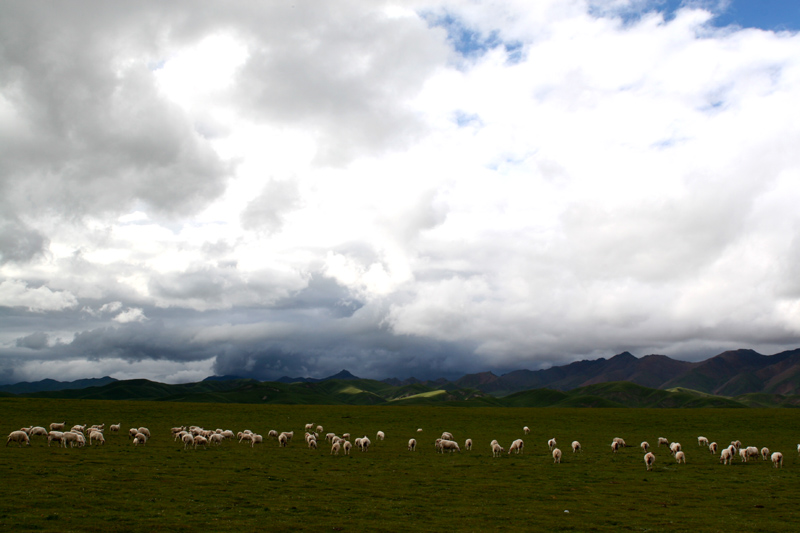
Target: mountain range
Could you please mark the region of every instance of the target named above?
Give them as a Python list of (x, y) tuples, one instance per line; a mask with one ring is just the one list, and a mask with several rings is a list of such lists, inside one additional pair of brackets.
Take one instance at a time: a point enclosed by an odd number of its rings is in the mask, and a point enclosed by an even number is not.
[[(679, 361), (663, 355), (649, 355), (639, 358), (625, 351), (608, 359), (585, 360), (541, 370), (518, 370), (498, 376), (491, 372), (469, 374), (453, 381), (443, 379), (422, 381), (412, 378), (401, 380), (394, 378), (378, 381), (361, 379), (345, 370), (326, 378), (297, 378), (283, 377), (273, 382), (261, 382), (241, 376), (211, 376), (199, 383), (170, 385), (144, 380), (116, 380), (110, 377), (64, 382), (49, 380), (0, 386), (0, 393), (54, 397), (204, 401), (203, 394), (221, 401), (268, 401), (289, 392), (298, 403), (312, 401), (348, 403), (363, 392), (368, 394), (357, 399), (356, 403), (381, 403), (387, 401), (460, 401), (471, 399), (493, 405), (492, 399), (506, 398), (513, 403), (516, 397), (534, 398), (537, 405), (550, 402), (580, 403), (570, 391), (578, 391), (577, 395), (594, 393), (594, 387), (622, 382), (638, 387), (639, 395), (645, 390), (694, 395), (698, 398), (739, 398), (749, 396), (742, 405), (753, 405), (752, 398), (762, 395), (756, 404), (780, 405), (795, 404), (788, 398), (800, 394), (800, 348), (771, 355), (763, 355), (751, 350), (742, 349), (725, 352), (701, 362)], [(345, 395), (332, 399), (326, 396), (341, 393)]]

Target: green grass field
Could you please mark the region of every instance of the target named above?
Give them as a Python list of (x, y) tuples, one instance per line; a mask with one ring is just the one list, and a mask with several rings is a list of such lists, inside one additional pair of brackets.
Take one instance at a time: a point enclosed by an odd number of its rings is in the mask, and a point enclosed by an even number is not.
[[(798, 411), (787, 409), (560, 409), (405, 406), (302, 406), (32, 399), (0, 398), (0, 420), (5, 434), (27, 425), (122, 423), (123, 435), (106, 434), (107, 445), (78, 449), (48, 448), (43, 437), (34, 437), (31, 447), (3, 446), (0, 525), (5, 530), (88, 531), (210, 531), (258, 529), (274, 530), (393, 531), (521, 531), (797, 531), (800, 518), (800, 475)], [(169, 436), (174, 425), (197, 425), (211, 429), (252, 430), (265, 436), (265, 443), (256, 447), (229, 441), (218, 447), (186, 451)], [(724, 445), (735, 439), (785, 454), (783, 470), (761, 460), (724, 466), (696, 441), (699, 434)], [(306, 448), (302, 435), (307, 422), (323, 425), (326, 432), (366, 435), (374, 442), (369, 452), (333, 457), (326, 442), (317, 451)], [(656, 468), (647, 473), (638, 444), (645, 439), (655, 446), (660, 435), (683, 444), (688, 464), (678, 466), (665, 448), (655, 448)], [(451, 431), (462, 447), (466, 437), (475, 440), (474, 451), (443, 455), (435, 453), (432, 441), (444, 431)], [(493, 458), (488, 443), (495, 438), (506, 448), (516, 437), (525, 439), (524, 454)], [(148, 426), (153, 438), (143, 447), (133, 447), (124, 432), (133, 426)], [(266, 437), (268, 430), (295, 431), (295, 440), (285, 449)], [(564, 453), (563, 464), (554, 465), (546, 443), (553, 436)], [(631, 446), (614, 455), (610, 451), (611, 439), (619, 436)], [(585, 451), (572, 455), (570, 441), (579, 439)], [(419, 440), (417, 452), (406, 451), (408, 438)], [(386, 440), (375, 442), (378, 429), (386, 432)], [(531, 435), (521, 433), (524, 425), (531, 427)]]

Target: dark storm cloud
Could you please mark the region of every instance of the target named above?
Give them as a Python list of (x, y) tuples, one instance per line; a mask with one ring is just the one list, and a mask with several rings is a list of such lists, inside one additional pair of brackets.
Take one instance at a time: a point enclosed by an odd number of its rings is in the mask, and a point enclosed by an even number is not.
[(47, 334), (42, 332), (36, 332), (16, 340), (16, 346), (19, 347), (28, 348), (34, 350), (40, 350), (47, 347), (48, 345), (49, 338)]
[(46, 237), (20, 220), (13, 218), (3, 218), (0, 214), (0, 264), (11, 261), (19, 263), (23, 263), (31, 260), (45, 250), (49, 242)]

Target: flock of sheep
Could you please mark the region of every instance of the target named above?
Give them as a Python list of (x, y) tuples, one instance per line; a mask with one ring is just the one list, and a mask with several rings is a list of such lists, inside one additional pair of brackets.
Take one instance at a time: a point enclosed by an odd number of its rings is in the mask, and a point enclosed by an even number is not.
[[(50, 424), (49, 431), (41, 426), (24, 427), (9, 434), (6, 446), (13, 442), (19, 446), (31, 444), (31, 438), (35, 436), (46, 438), (49, 447), (55, 441), (60, 447), (80, 447), (93, 444), (101, 445), (105, 443), (104, 431), (105, 425), (74, 425), (69, 431), (65, 430), (66, 422)], [(171, 428), (173, 440), (184, 442), (184, 449), (206, 447), (212, 444), (220, 445), (223, 441), (237, 439), (239, 443), (249, 443), (252, 447), (263, 442), (263, 437), (249, 430), (235, 434), (230, 430), (207, 430), (197, 426), (182, 426)], [(730, 465), (738, 454), (742, 463), (759, 456), (763, 460), (771, 460), (775, 468), (783, 467), (783, 455), (779, 452), (772, 452), (766, 447), (759, 449), (754, 446), (745, 447), (737, 440), (720, 450), (720, 463)], [(324, 438), (331, 446), (331, 455), (337, 455), (342, 451), (347, 456), (353, 447), (349, 432), (339, 436), (334, 433), (327, 433)], [(460, 452), (461, 448), (450, 432), (444, 432), (434, 443), (437, 452)], [(324, 430), (322, 426), (311, 423), (305, 425), (305, 440), (308, 447), (315, 450), (319, 447), (317, 440)], [(658, 447), (666, 445), (677, 462), (685, 464), (686, 460), (681, 444), (659, 436)], [(151, 434), (145, 426), (129, 429), (128, 435), (134, 446), (145, 445)], [(281, 447), (287, 446), (294, 436), (294, 431), (280, 432), (269, 430), (267, 438), (274, 438)], [(645, 452), (644, 461), (648, 471), (652, 469), (657, 457), (650, 451), (650, 444), (645, 440), (639, 447)], [(561, 463), (562, 454), (554, 437), (547, 442), (555, 463)], [(717, 454), (718, 444), (700, 435), (697, 446), (707, 446), (711, 454)], [(524, 439), (515, 439), (509, 446), (507, 453), (522, 454), (524, 447)], [(365, 436), (354, 440), (355, 446), (363, 452), (367, 452), (372, 442)], [(493, 457), (498, 457), (507, 451), (494, 439), (490, 444)], [(612, 440), (611, 451), (615, 453), (627, 446), (622, 438), (617, 437)], [(573, 453), (582, 452), (581, 442), (573, 441), (571, 447)], [(414, 452), (417, 447), (417, 439), (411, 438), (408, 442), (408, 450)], [(468, 438), (463, 446), (469, 452), (473, 447), (473, 440)], [(111, 424), (110, 432), (119, 433), (121, 424)], [(377, 431), (375, 440), (385, 440), (384, 431)], [(523, 429), (525, 436), (531, 432), (526, 425)], [(800, 443), (796, 447), (800, 455)]]

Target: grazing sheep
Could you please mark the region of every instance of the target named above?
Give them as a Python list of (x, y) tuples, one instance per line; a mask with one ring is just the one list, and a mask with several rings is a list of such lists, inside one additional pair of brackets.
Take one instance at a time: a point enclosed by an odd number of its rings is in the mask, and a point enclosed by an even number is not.
[(349, 440), (351, 437), (350, 433), (343, 433), (342, 438), (345, 440)]
[(650, 446), (648, 442), (647, 441), (643, 441), (640, 445), (640, 446), (645, 453), (649, 451), (648, 450)]
[(379, 440), (383, 441), (385, 437), (385, 435), (383, 431), (378, 431), (376, 435), (376, 439)]
[(554, 448), (552, 452), (552, 455), (554, 460), (554, 464), (559, 463), (561, 463), (562, 453), (560, 449), (558, 448)]
[(415, 451), (417, 443), (416, 439), (412, 438), (408, 440), (408, 451)]
[(268, 437), (277, 439), (278, 437), (278, 432), (275, 430), (270, 430), (268, 433)]
[(27, 432), (30, 437), (37, 435), (46, 437), (48, 435), (48, 431), (45, 428), (38, 426), (34, 427), (31, 427), (29, 431)]
[[(184, 449), (186, 449), (190, 446), (193, 446), (194, 442), (194, 437), (191, 433), (187, 432), (183, 432), (182, 440), (184, 443)], [(134, 442), (135, 445), (138, 442)]]
[(698, 439), (698, 445), (701, 446), (706, 446), (710, 443), (709, 442), (707, 438), (703, 436), (699, 436)]
[[(418, 428), (416, 431), (419, 433), (420, 433), (424, 430), (422, 428)], [(800, 445), (798, 445), (798, 446), (800, 450)]]
[(129, 438), (135, 438), (136, 434), (139, 433), (138, 428), (130, 428), (128, 434)]
[(717, 452), (718, 446), (716, 442), (711, 442), (709, 445), (709, 449), (711, 454), (715, 454)]
[(329, 442), (332, 442), (333, 438), (337, 437), (336, 436), (335, 433), (327, 433), (325, 437), (325, 440)]
[(527, 435), (530, 433), (530, 428), (528, 426), (524, 426), (523, 429), (524, 434)]
[(331, 453), (332, 455), (336, 455), (338, 456), (341, 446), (341, 444), (337, 442), (336, 442), (332, 445), (331, 449)]
[(251, 442), (253, 435), (252, 433), (241, 433), (239, 437), (239, 443), (246, 442)]
[(492, 445), (498, 444), (498, 441), (495, 439), (491, 441), (490, 446), (494, 446)]
[(758, 448), (754, 446), (750, 446), (745, 448), (745, 450), (748, 460), (751, 458), (758, 458), (760, 454)]
[(735, 447), (736, 451), (738, 452), (742, 445), (740, 441), (738, 440), (736, 440), (731, 442), (731, 445)]
[(682, 448), (680, 443), (674, 442), (672, 443), (671, 443), (669, 447), (672, 455), (675, 455), (679, 450), (680, 452)]
[(495, 441), (494, 440), (491, 446), (493, 457), (500, 457), (502, 453), (506, 450)]
[(360, 445), (360, 450), (363, 452), (367, 452), (371, 442), (366, 436), (365, 436), (361, 438)]
[(552, 439), (548, 440), (548, 446), (551, 451), (556, 447), (557, 443), (555, 438), (550, 438)]
[(316, 428), (316, 433), (320, 434), (323, 433), (324, 429), (322, 425), (318, 425)]
[(286, 436), (287, 440), (290, 441), (292, 440), (294, 435), (294, 431), (289, 431), (291, 432), (283, 432), (282, 434)]
[(651, 470), (655, 461), (655, 456), (653, 453), (649, 452), (644, 455), (644, 463), (645, 461), (647, 471)]
[(312, 423), (308, 423), (306, 424), (305, 425), (305, 431), (310, 431), (314, 428), (314, 424)]
[(144, 444), (147, 442), (148, 438), (145, 434), (141, 433), (137, 433), (135, 437), (134, 438), (138, 439), (140, 444)]
[(52, 431), (63, 431), (65, 427), (65, 422), (61, 422), (63, 423), (51, 423), (49, 427), (51, 432)]
[(317, 449), (318, 447), (317, 441), (313, 439), (312, 439), (308, 441), (308, 445), (309, 449)]
[(225, 437), (220, 433), (216, 433), (211, 435), (208, 439), (209, 440), (209, 444), (212, 444), (221, 445)]
[(762, 458), (762, 460), (766, 461), (770, 455), (770, 451), (767, 447), (763, 447), (760, 451)]
[[(133, 440), (133, 444), (134, 446), (138, 446), (140, 444), (144, 444), (144, 441), (140, 440), (139, 437), (135, 437)], [(190, 435), (189, 435), (190, 437), (192, 436)]]
[(580, 451), (582, 452), (582, 448), (580, 442), (578, 441), (573, 441), (571, 444), (572, 449), (573, 453)]
[(85, 439), (82, 433), (75, 431), (71, 431), (67, 432), (64, 432), (62, 437), (65, 448), (68, 443), (70, 448), (74, 448), (77, 443), (79, 447), (82, 445), (81, 442), (85, 445)]
[(121, 423), (117, 423), (119, 424), (113, 424), (110, 426), (110, 430), (111, 432), (118, 433), (119, 432), (121, 427)]
[(139, 429), (138, 427), (138, 432), (144, 435), (148, 440), (152, 437), (151, 436), (149, 429), (145, 427), (140, 427)]
[(512, 451), (516, 453), (514, 454), (519, 454), (523, 452), (524, 444), (523, 440), (521, 439), (515, 439), (511, 444), (508, 450), (508, 454), (510, 455)]
[(798, 444), (797, 447), (798, 454), (800, 454), (800, 444)]
[(619, 447), (627, 447), (627, 445), (623, 438), (615, 437), (613, 440), (613, 442), (617, 442), (619, 445)]
[[(251, 439), (251, 447), (254, 447), (255, 444), (260, 444), (264, 441), (262, 435), (258, 434), (254, 434)], [(316, 444), (316, 441), (313, 442)]]
[(352, 448), (352, 443), (346, 440), (341, 442), (342, 450), (343, 450), (345, 455), (349, 455)]
[(614, 441), (611, 445), (612, 452), (615, 453), (618, 451), (621, 446), (619, 443), (619, 442)]
[(658, 440), (658, 447), (661, 447), (662, 444), (667, 445), (669, 444), (669, 440), (663, 437), (659, 437)]
[(97, 431), (92, 431), (89, 436), (89, 445), (91, 445), (93, 441), (94, 441), (101, 445), (106, 443), (103, 435), (101, 432)]
[(740, 449), (739, 452), (740, 459), (742, 462), (746, 462), (748, 461), (748, 457), (747, 450), (743, 448), (744, 449)]
[(720, 458), (720, 463), (725, 464), (732, 464), (733, 456), (732, 451), (731, 453), (731, 448), (725, 448), (721, 451)]
[(28, 435), (25, 431), (17, 430), (18, 431), (13, 431), (9, 434), (6, 446), (11, 442), (16, 442), (19, 448), (24, 443), (29, 446), (30, 444), (30, 440)]
[(446, 440), (454, 440), (454, 438), (452, 434), (448, 432), (443, 432), (441, 436), (441, 439)]
[(775, 468), (778, 468), (783, 466), (783, 457), (782, 453), (778, 452), (774, 452), (771, 456), (771, 459)]
[(202, 446), (207, 447), (208, 443), (208, 441), (205, 437), (201, 435), (198, 435), (194, 437), (194, 446), (195, 450), (198, 446)]
[(473, 444), (473, 443), (472, 439), (467, 438), (465, 442), (465, 448), (467, 451), (471, 451)]
[(289, 439), (285, 433), (281, 433), (278, 437), (278, 442), (280, 447), (285, 447), (288, 445)]
[(60, 431), (50, 431), (48, 434), (48, 448), (51, 442), (58, 442), (61, 447), (66, 447), (66, 442), (63, 437), (64, 433)]
[(677, 451), (675, 454), (676, 462), (680, 464), (680, 463), (684, 463), (685, 465), (685, 453), (682, 451)]

